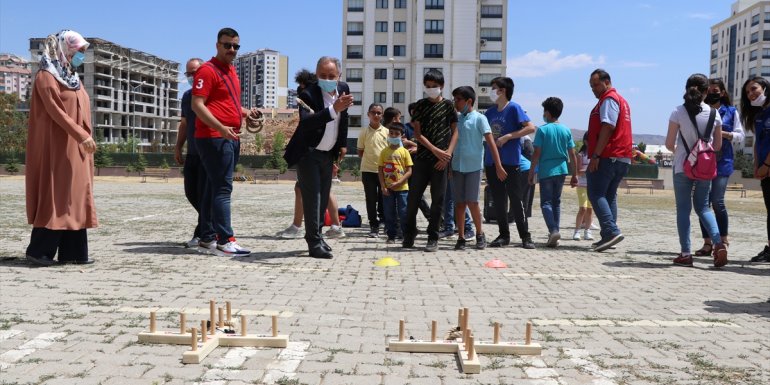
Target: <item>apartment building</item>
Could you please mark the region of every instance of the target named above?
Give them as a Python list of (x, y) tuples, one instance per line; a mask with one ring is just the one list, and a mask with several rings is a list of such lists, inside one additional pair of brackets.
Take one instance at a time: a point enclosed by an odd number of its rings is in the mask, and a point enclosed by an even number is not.
[(10, 94), (16, 94), (20, 101), (27, 101), (31, 95), (31, 86), (32, 82), (31, 75), (31, 64), (22, 58), (12, 54), (0, 53), (0, 92)]
[(239, 55), (234, 62), (241, 84), (242, 91), (241, 95), (242, 105), (248, 108), (252, 107), (265, 108), (287, 108), (288, 102), (288, 57), (270, 49), (261, 49), (255, 52)]
[[(131, 48), (126, 47), (98, 38), (85, 38), (89, 43), (84, 64), (79, 70), (83, 85), (90, 96), (93, 126), (95, 130), (95, 136), (102, 134), (106, 143), (115, 143), (126, 141), (133, 136), (138, 139), (138, 151), (150, 151), (154, 146), (175, 144), (181, 112), (180, 107), (180, 95), (178, 90), (179, 74), (179, 63)], [(30, 38), (30, 50), (33, 66), (33, 72), (37, 71), (38, 62), (43, 49), (44, 38)]]
[(488, 97), (490, 79), (506, 73), (507, 0), (343, 0), (342, 79), (349, 84), (355, 103), (350, 109), (350, 138), (357, 137), (361, 125), (366, 124), (366, 107), (374, 102), (399, 108), (406, 117), (408, 104), (423, 97), (422, 77), (429, 70), (438, 68), (445, 76), (444, 97), (451, 98), (452, 89), (464, 85), (473, 85), (479, 97), (478, 106), (482, 110), (492, 104)]

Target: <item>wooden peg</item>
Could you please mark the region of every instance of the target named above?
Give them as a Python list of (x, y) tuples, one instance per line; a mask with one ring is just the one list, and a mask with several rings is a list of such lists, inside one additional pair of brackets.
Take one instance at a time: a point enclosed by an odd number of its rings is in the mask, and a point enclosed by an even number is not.
[(232, 319), (232, 312), (231, 303), (230, 301), (226, 301), (226, 319), (229, 323)]
[(215, 302), (214, 300), (210, 300), (210, 319), (209, 330), (210, 334), (214, 335), (215, 325)]
[(399, 341), (404, 341), (405, 339), (405, 322), (402, 318), (399, 322)]
[(463, 323), (462, 330), (464, 330), (468, 328), (469, 320), (469, 309), (467, 308), (463, 308)]
[(436, 337), (437, 331), (437, 321), (433, 320), (431, 323), (431, 342), (436, 342), (436, 341), (437, 335)]
[(224, 309), (221, 307), (219, 307), (218, 310), (218, 326), (219, 328), (223, 328), (224, 326)]
[(500, 334), (500, 326), (499, 322), (495, 322), (494, 324), (493, 343), (494, 344), (499, 344)]
[(278, 335), (278, 319), (277, 315), (273, 315), (272, 318), (272, 335), (273, 337), (277, 337)]
[(156, 312), (150, 312), (150, 333), (155, 333), (156, 331)]
[(192, 328), (191, 333), (191, 350), (193, 351), (197, 351), (197, 330), (196, 328)]
[(186, 332), (186, 313), (180, 313), (180, 334), (185, 334)]
[(468, 359), (469, 361), (474, 359), (475, 354), (474, 339), (474, 338), (471, 334), (468, 339), (467, 351), (468, 353)]
[(457, 324), (460, 329), (461, 331), (463, 327), (463, 310), (464, 309), (460, 308), (458, 310), (458, 320)]
[(247, 333), (246, 317), (245, 315), (241, 315), (241, 335), (246, 337)]
[(525, 345), (530, 345), (531, 343), (532, 321), (528, 321), (526, 325), (525, 338)]
[[(202, 333), (201, 336), (201, 342), (205, 343), (207, 340), (207, 333)], [(206, 330), (206, 320), (201, 320), (201, 330)]]
[(463, 341), (465, 345), (465, 349), (466, 351), (470, 351), (470, 347), (472, 346), (472, 330), (470, 329), (466, 329), (466, 332)]

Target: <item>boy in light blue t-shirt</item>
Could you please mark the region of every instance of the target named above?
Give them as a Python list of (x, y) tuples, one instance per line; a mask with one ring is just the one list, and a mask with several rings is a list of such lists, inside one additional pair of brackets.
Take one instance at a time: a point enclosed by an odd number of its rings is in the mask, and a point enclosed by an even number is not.
[[(490, 149), (496, 170), (497, 177), (501, 180), (505, 180), (507, 175), (501, 163), (496, 144), (486, 117), (473, 109), (476, 96), (475, 91), (470, 86), (463, 86), (455, 89), (452, 93), (454, 100), (454, 107), (460, 114), (457, 125), (458, 137), (457, 144), (452, 157), (452, 169), (453, 191), (455, 203), (455, 223), (464, 223), (466, 206), (469, 208), (476, 228), (476, 249), (485, 249), (487, 242), (481, 226), (481, 214), (478, 201), (480, 188), (481, 174), (484, 167), (484, 149), (483, 142), (486, 141)], [(458, 232), (458, 239), (455, 246), (455, 250), (465, 250), (465, 228), (459, 225)]]
[(540, 188), (541, 210), (549, 232), (547, 244), (548, 247), (557, 247), (560, 239), (559, 227), (560, 211), (560, 199), (565, 178), (568, 173), (572, 174), (570, 186), (574, 188), (577, 184), (577, 175), (575, 146), (570, 129), (557, 121), (563, 111), (563, 103), (559, 98), (549, 97), (542, 104), (544, 111), (543, 117), (546, 123), (538, 129), (533, 143), (534, 147), (534, 152), (529, 173), (529, 183), (534, 185), (535, 171), (536, 169)]

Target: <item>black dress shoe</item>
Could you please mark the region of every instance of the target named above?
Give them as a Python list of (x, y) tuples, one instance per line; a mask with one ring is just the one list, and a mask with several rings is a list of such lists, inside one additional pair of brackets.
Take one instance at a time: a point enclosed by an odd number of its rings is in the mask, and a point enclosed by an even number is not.
[(510, 244), (510, 239), (501, 237), (498, 237), (490, 243), (489, 246), (494, 248), (497, 247), (501, 247), (506, 246)]
[(51, 266), (57, 263), (57, 262), (52, 259), (51, 259), (44, 257), (35, 257), (30, 255), (26, 255), (26, 259), (36, 265), (41, 266)]
[(332, 250), (331, 246), (328, 245), (325, 240), (321, 239), (321, 248), (329, 252), (333, 251)]
[(87, 265), (95, 263), (95, 261), (96, 260), (88, 258), (90, 259), (80, 260), (61, 260), (60, 259), (59, 264), (63, 265), (70, 264), (83, 265)]
[(331, 259), (334, 257), (333, 256), (330, 251), (326, 250), (325, 249), (321, 247), (322, 248), (315, 248), (309, 251), (310, 257), (320, 259)]

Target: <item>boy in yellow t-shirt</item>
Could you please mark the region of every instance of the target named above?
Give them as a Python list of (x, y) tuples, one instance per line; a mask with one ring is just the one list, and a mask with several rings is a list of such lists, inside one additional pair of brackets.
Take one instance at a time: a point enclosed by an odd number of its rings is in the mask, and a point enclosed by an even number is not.
[(409, 189), (408, 184), (409, 177), (411, 176), (413, 163), (409, 151), (402, 146), (401, 138), (405, 127), (400, 123), (395, 123), (388, 124), (388, 146), (381, 151), (378, 162), (380, 186), (382, 190), (387, 244), (394, 244), (398, 232), (396, 226), (396, 217), (403, 230), (406, 222), (406, 211), (407, 197)]

